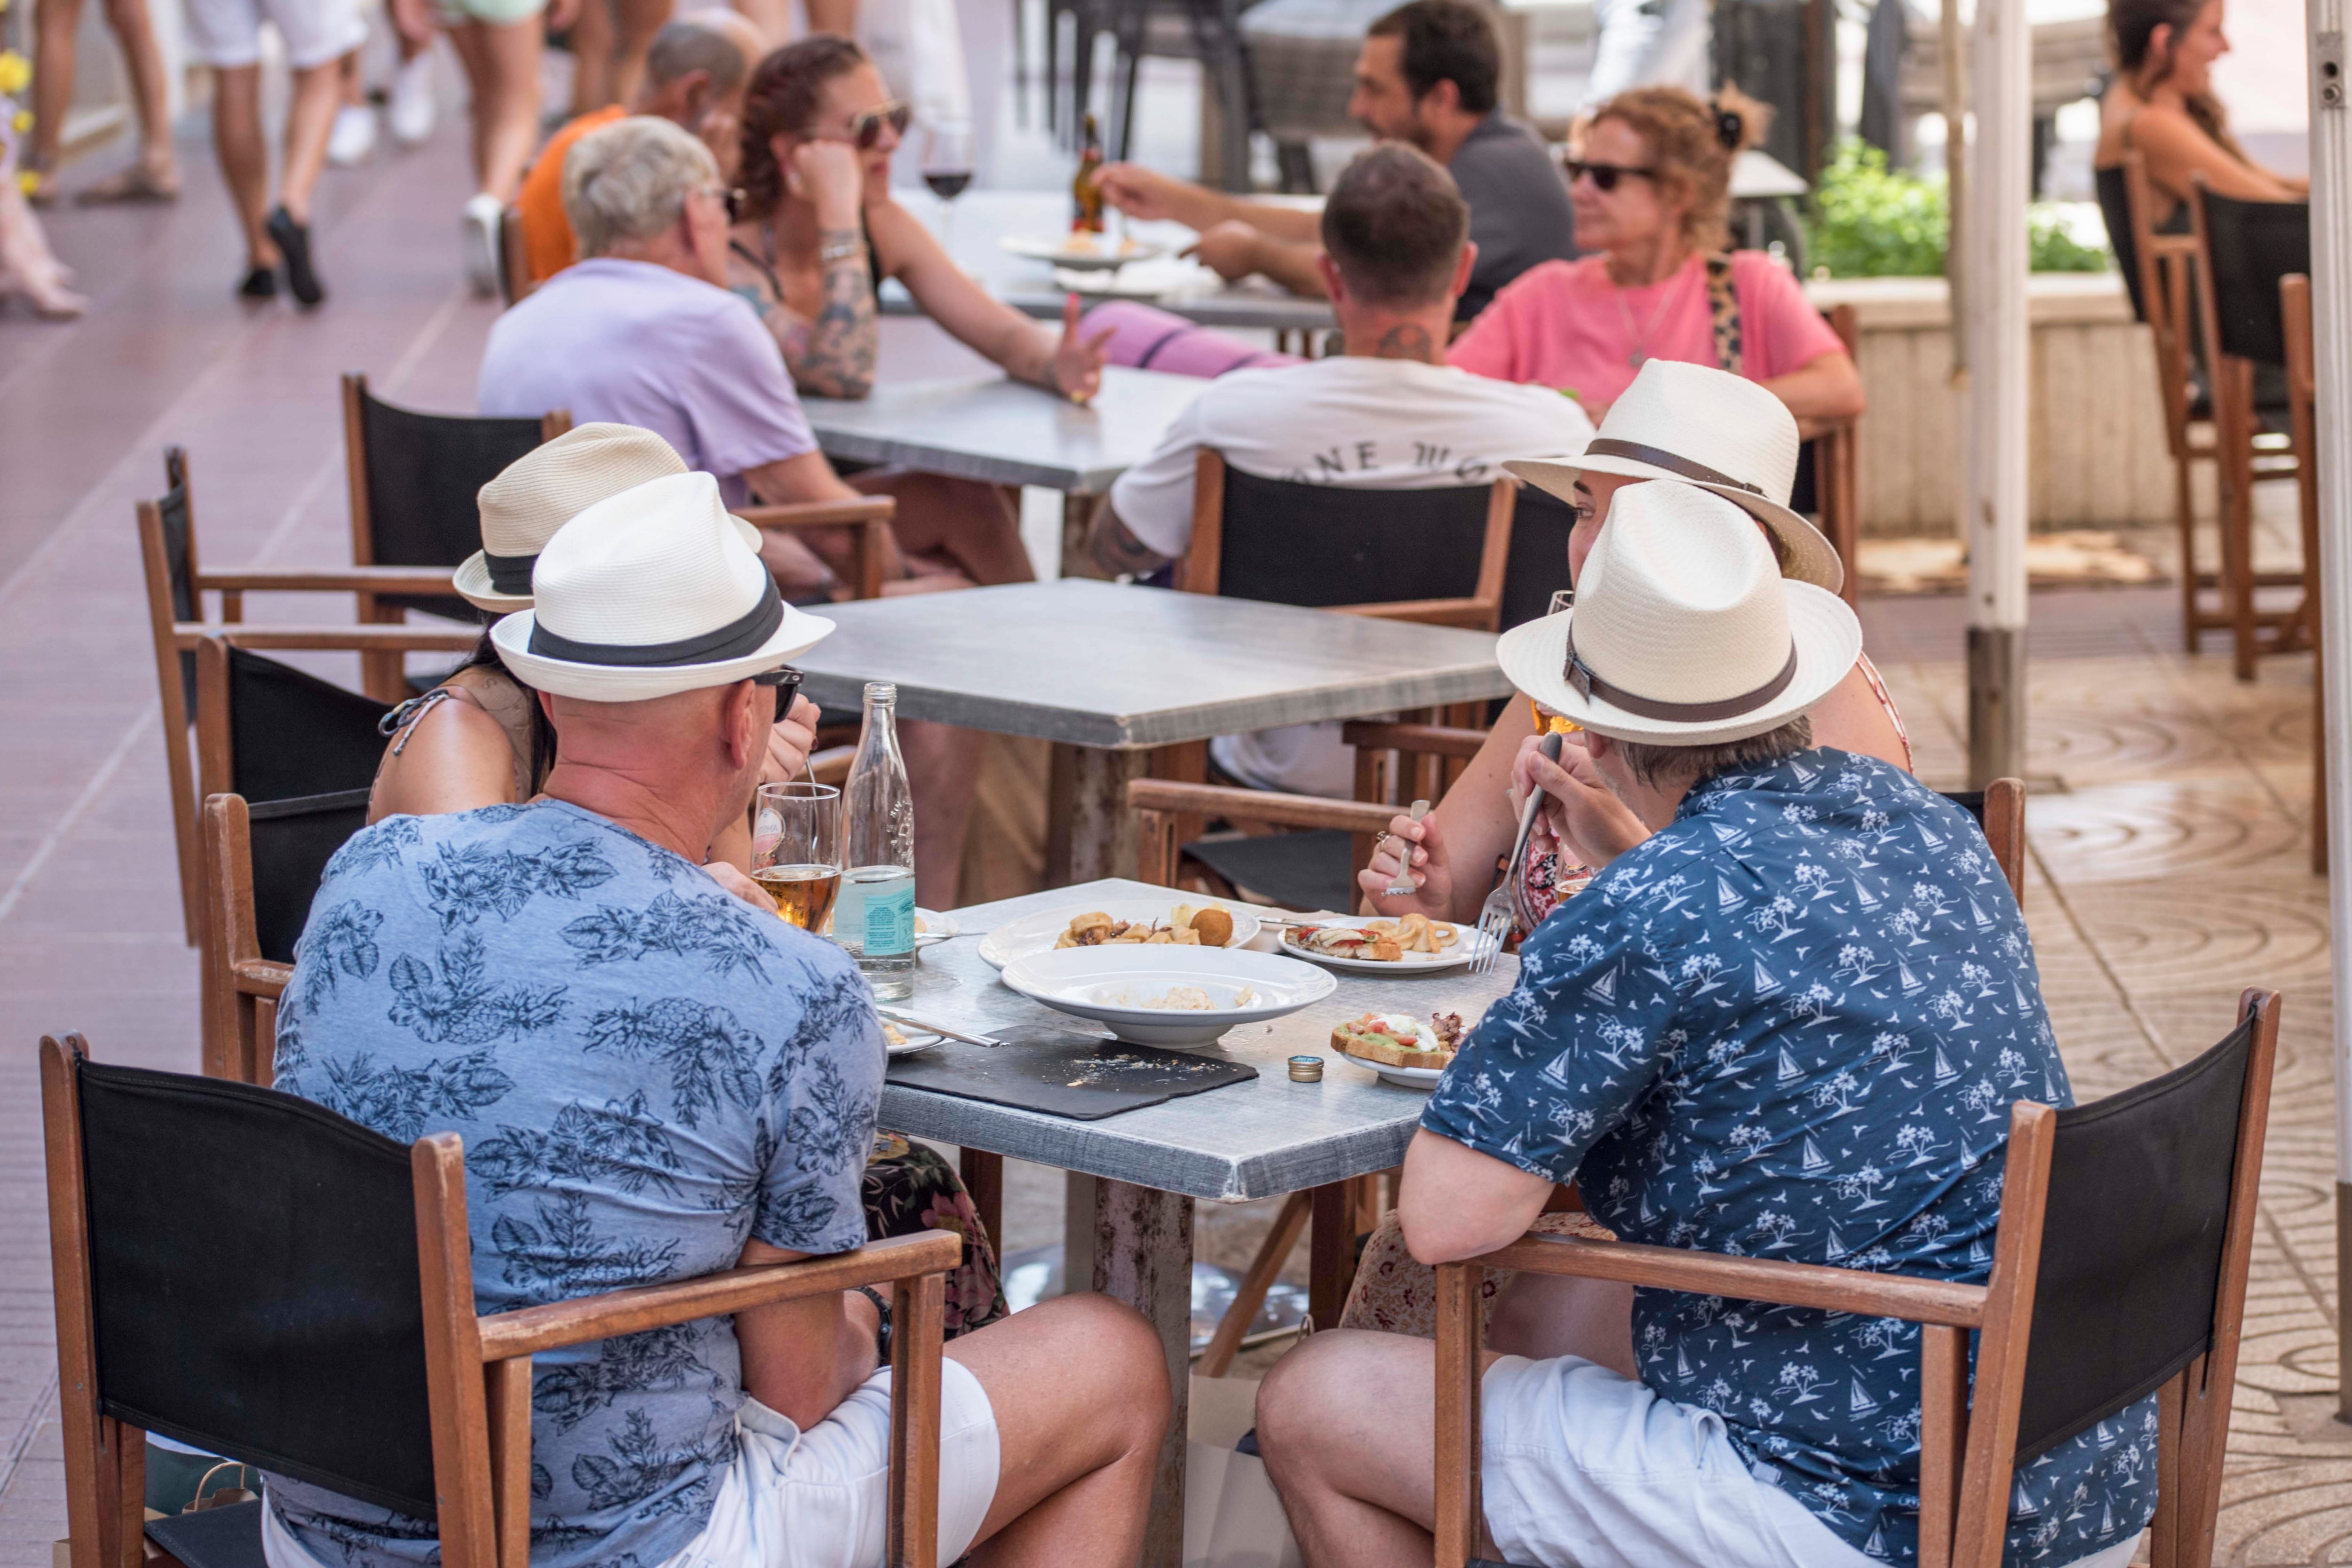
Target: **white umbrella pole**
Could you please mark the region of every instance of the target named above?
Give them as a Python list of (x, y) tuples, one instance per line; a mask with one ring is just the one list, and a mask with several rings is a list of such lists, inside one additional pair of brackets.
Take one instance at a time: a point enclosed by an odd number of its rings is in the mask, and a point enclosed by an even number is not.
[(2024, 0), (1977, 0), (1969, 76), (1974, 124), (1968, 159), (1964, 239), (1968, 389), (1964, 422), (1966, 462), (1964, 534), (1969, 562), (1969, 769), (1972, 787), (2023, 773), (2025, 725), (2026, 545), (2029, 434), (2028, 207), (2031, 195), (2031, 36)]
[[(2321, 664), (2326, 671), (2324, 713), (2329, 799), (2313, 802), (2314, 812), (2326, 811), (2333, 845), (2329, 893), (2337, 1109), (2336, 1239), (2339, 1301), (2352, 1301), (2343, 1287), (2352, 1277), (2352, 805), (2345, 783), (2352, 779), (2352, 624), (2346, 613), (2352, 598), (2352, 427), (2344, 415), (2352, 406), (2352, 355), (2346, 338), (2352, 329), (2352, 111), (2348, 110), (2344, 34), (2352, 5), (2346, 0), (2308, 0), (2310, 88), (2309, 123), (2313, 244), (2312, 277), (2316, 392), (2316, 434), (2321, 559), (2305, 570), (2317, 572), (2324, 619), (2319, 634)], [(2352, 1418), (2352, 1371), (2339, 1370), (2339, 1413)], [(2352, 1338), (2339, 1338), (2339, 1367), (2352, 1370)], [(2339, 1311), (2339, 1336), (2352, 1334), (2351, 1321)]]

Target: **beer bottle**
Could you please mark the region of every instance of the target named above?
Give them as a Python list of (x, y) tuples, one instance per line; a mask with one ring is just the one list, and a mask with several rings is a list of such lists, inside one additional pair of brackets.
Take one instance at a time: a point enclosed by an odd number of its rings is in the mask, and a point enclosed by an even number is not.
[(1074, 202), (1072, 233), (1101, 234), (1105, 231), (1104, 199), (1097, 175), (1104, 159), (1097, 119), (1091, 111), (1084, 116), (1082, 151), (1072, 187)]

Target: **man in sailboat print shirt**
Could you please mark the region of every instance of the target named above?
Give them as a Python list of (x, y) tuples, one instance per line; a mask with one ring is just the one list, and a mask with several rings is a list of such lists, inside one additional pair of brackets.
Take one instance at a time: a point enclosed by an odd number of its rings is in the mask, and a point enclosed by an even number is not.
[[(1981, 1282), (1990, 1271), (2011, 1103), (2072, 1103), (2018, 904), (1967, 814), (1892, 767), (1839, 751), (1810, 750), (1696, 783), (1666, 827), (1617, 859), (1526, 944), (1517, 988), (1489, 1011), (1434, 1093), (1422, 1123), (1427, 1130), (1553, 1181), (1578, 1180), (1593, 1215), (1628, 1241)], [(1753, 1474), (1774, 1484), (1870, 1560), (1916, 1561), (1919, 1408), (1918, 1329), (1898, 1322), (1645, 1290), (1634, 1301), (1634, 1351), (1643, 1385), (1662, 1399), (1716, 1411)], [(2020, 1469), (2004, 1562), (2015, 1568), (2059, 1568), (2123, 1550), (2152, 1516), (2157, 1492), (2155, 1405), (2150, 1398)]]

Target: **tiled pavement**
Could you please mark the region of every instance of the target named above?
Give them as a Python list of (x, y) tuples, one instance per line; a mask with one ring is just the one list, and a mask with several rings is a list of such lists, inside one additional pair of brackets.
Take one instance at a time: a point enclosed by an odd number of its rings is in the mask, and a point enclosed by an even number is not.
[[(192, 193), (176, 210), (60, 214), (54, 237), (99, 301), (90, 319), (64, 329), (0, 315), (0, 1568), (45, 1566), (63, 1525), (32, 1041), (42, 1030), (81, 1028), (106, 1057), (184, 1068), (194, 1062), (194, 963), (182, 946), (130, 507), (156, 488), (165, 443), (191, 448), (205, 554), (217, 563), (347, 559), (334, 372), (366, 368), (384, 394), (425, 407), (466, 408), (489, 310), (454, 287), (453, 193), (462, 189), (461, 149), (448, 132), (420, 152), (331, 178), (321, 205), (322, 260), (334, 298), (318, 317), (240, 312), (226, 297), (237, 256), (202, 145), (186, 146)], [(2061, 787), (2031, 801), (2029, 912), (2061, 1040), (2081, 1093), (2105, 1093), (2186, 1059), (2225, 1029), (2242, 985), (2282, 987), (2288, 999), (2218, 1563), (2255, 1565), (2352, 1562), (2352, 1429), (2335, 1425), (2332, 1100), (2325, 888), (2306, 872), (2308, 661), (2279, 660), (2252, 687), (2234, 684), (2221, 655), (2182, 656), (2167, 590), (2037, 595), (2030, 770)], [(1957, 600), (1874, 602), (1868, 643), (1898, 695), (1930, 782), (1958, 782), (1965, 708)], [(954, 356), (893, 324), (885, 368), (945, 370)], [(1222, 1257), (1246, 1239), (1221, 1224), (1213, 1249)], [(288, 617), (339, 612), (324, 601), (274, 610)]]

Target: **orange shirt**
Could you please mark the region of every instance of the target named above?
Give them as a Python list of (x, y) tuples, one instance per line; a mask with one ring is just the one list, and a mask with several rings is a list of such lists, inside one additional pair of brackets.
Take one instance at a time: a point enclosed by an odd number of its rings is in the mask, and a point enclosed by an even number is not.
[(517, 200), (529, 273), (535, 286), (569, 266), (576, 259), (574, 235), (562, 201), (562, 165), (568, 150), (580, 137), (625, 117), (625, 108), (615, 105), (576, 118), (560, 129), (541, 151), (521, 184)]

